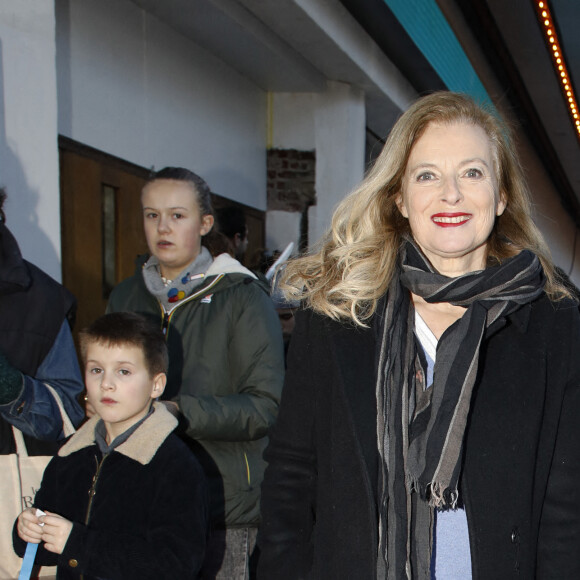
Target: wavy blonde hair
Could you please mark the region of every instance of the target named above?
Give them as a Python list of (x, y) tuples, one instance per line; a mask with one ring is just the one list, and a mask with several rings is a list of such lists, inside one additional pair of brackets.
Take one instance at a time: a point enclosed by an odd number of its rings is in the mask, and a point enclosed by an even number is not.
[(320, 242), (317, 250), (289, 262), (281, 275), (280, 284), (287, 298), (304, 300), (307, 306), (334, 319), (349, 319), (363, 327), (375, 311), (378, 299), (384, 295), (395, 272), (398, 255), (404, 236), (411, 233), (407, 220), (401, 214), (396, 204), (397, 196), (402, 192), (403, 180), (411, 150), (430, 123), (445, 124), (466, 123), (481, 127), (490, 139), (493, 149), (495, 169), (500, 193), (507, 203), (504, 213), (496, 219), (487, 247), (488, 264), (499, 263), (527, 248), (539, 257), (547, 277), (546, 292), (554, 301), (569, 295), (555, 271), (547, 244), (532, 220), (530, 194), (506, 124), (495, 111), (480, 105), (467, 95), (442, 91), (418, 99), (399, 119), (392, 129), (381, 153), (363, 181), (338, 206), (333, 216), (331, 227)]

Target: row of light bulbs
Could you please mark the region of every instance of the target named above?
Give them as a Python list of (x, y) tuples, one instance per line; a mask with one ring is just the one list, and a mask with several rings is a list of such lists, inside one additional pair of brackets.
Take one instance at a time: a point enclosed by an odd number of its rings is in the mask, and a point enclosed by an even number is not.
[(580, 135), (580, 116), (575, 95), (563, 56), (561, 46), (557, 36), (552, 16), (547, 1), (542, 0), (536, 2), (538, 17), (542, 26), (552, 57), (554, 63), (555, 69), (560, 81), (563, 94), (566, 101), (574, 124), (578, 134)]

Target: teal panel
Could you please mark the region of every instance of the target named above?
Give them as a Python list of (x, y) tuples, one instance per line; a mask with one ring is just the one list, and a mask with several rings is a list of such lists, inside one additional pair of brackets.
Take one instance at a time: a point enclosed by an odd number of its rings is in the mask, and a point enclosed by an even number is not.
[(480, 102), (491, 102), (490, 98), (453, 32), (439, 8), (434, 0), (384, 0), (418, 48), (430, 63), (449, 90), (466, 93), (472, 96)]

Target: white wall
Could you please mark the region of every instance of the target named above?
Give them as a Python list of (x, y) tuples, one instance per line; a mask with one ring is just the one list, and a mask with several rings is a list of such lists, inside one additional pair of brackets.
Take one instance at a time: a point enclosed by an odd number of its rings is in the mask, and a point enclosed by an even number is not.
[(297, 254), (299, 249), (301, 213), (297, 212), (290, 212), (278, 210), (268, 211), (266, 217), (266, 250), (270, 255), (277, 251), (282, 252), (290, 242), (294, 243), (293, 254)]
[(311, 151), (315, 149), (316, 145), (315, 125), (314, 121), (317, 108), (317, 97), (315, 93), (273, 93), (272, 98), (272, 116), (271, 139), (270, 147), (284, 149), (295, 149), (305, 151)]
[(159, 169), (166, 165), (184, 166), (200, 174), (215, 192), (262, 210), (266, 209), (266, 94), (223, 62), (127, 0), (57, 0), (58, 40), (59, 131), (66, 136), (139, 165)]
[(55, 278), (61, 281), (60, 252), (60, 223), (57, 133), (57, 106), (54, 27), (55, 23), (53, 2), (34, 0), (0, 0), (0, 185), (5, 186), (9, 197), (5, 205), (8, 226), (19, 242), (23, 255)]
[[(365, 104), (363, 91), (346, 84), (337, 82), (327, 82), (327, 91), (314, 94), (297, 94), (281, 93), (273, 95), (272, 128), (272, 146), (276, 148), (307, 150), (316, 150), (316, 205), (309, 209), (309, 240), (311, 245), (315, 244), (329, 227), (335, 207), (364, 176), (365, 134)], [(284, 212), (269, 212), (267, 220), (267, 244), (270, 251), (283, 249), (289, 241), (297, 241), (299, 236), (300, 215), (283, 216)]]

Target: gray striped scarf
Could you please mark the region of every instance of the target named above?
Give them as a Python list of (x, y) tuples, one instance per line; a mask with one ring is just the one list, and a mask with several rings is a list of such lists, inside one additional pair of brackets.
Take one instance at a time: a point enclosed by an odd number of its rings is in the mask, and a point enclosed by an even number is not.
[[(376, 390), (378, 411), (377, 434), (382, 467), (379, 471), (379, 547), (377, 579), (430, 578), (433, 508), (449, 509), (456, 506), (462, 454), (462, 446), (472, 393), (477, 374), (480, 343), (491, 324), (537, 298), (543, 291), (545, 279), (539, 259), (531, 251), (523, 251), (501, 264), (455, 278), (449, 278), (437, 273), (414, 243), (409, 240), (402, 247), (399, 271), (393, 280), (375, 318), (378, 364)], [(447, 302), (467, 308), (463, 316), (444, 333), (439, 341), (432, 388), (425, 390), (416, 377), (424, 375), (414, 337), (414, 312), (410, 291), (431, 303)]]

